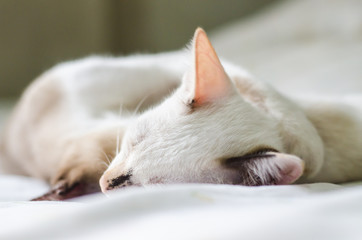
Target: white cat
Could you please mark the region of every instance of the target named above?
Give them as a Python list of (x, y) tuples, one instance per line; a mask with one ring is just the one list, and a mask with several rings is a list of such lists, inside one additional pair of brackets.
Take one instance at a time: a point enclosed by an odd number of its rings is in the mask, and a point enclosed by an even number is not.
[[(191, 56), (183, 51), (152, 55), (143, 55), (120, 58), (94, 57), (59, 65), (45, 73), (29, 87), (23, 95), (10, 121), (1, 145), (4, 157), (3, 168), (49, 180), (54, 190), (40, 199), (64, 199), (98, 190), (98, 180), (103, 192), (124, 186), (172, 183), (215, 183), (253, 185), (283, 184), (324, 181), (337, 183), (362, 179), (362, 119), (361, 98), (303, 100), (296, 103), (284, 97), (266, 84), (257, 81), (242, 69), (224, 61), (220, 62), (204, 31), (197, 28), (191, 46)], [(147, 110), (139, 115), (139, 108)], [(107, 168), (109, 159), (113, 159)]]

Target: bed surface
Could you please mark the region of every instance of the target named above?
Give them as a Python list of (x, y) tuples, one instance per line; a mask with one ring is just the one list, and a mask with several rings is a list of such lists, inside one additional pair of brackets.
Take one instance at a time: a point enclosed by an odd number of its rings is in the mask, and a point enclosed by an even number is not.
[(30, 202), (26, 200), (46, 189), (44, 183), (29, 179), (3, 175), (0, 179), (1, 192), (0, 197), (0, 239), (7, 239), (264, 239), (359, 239), (362, 234), (362, 185), (357, 183), (347, 186), (342, 186), (324, 183), (290, 186), (254, 187), (219, 185), (192, 185), (158, 186), (141, 189), (135, 188), (117, 192), (108, 197), (98, 194), (77, 199), (71, 202)]
[[(183, 185), (125, 189), (108, 196), (97, 194), (64, 202), (33, 202), (27, 201), (47, 191), (48, 187), (44, 182), (25, 177), (10, 175), (0, 175), (0, 239), (251, 239), (350, 239), (362, 239), (362, 182), (340, 185), (324, 183), (285, 186), (251, 187), (219, 185)], [(345, 93), (362, 92), (362, 14), (362, 1), (313, 0), (299, 1), (286, 1), (244, 22), (237, 22), (214, 32), (211, 36), (218, 52), (225, 57), (245, 66), (254, 74), (263, 79), (268, 79), (280, 89), (291, 95), (302, 89), (326, 93)], [(330, 7), (331, 11), (305, 17), (299, 17), (314, 5)], [(0, 101), (0, 130), (12, 104), (12, 101)], [(328, 32), (322, 31), (320, 27), (331, 19)], [(300, 40), (301, 33), (305, 37)], [(341, 88), (334, 88), (339, 84)], [(311, 31), (310, 24), (314, 26)]]

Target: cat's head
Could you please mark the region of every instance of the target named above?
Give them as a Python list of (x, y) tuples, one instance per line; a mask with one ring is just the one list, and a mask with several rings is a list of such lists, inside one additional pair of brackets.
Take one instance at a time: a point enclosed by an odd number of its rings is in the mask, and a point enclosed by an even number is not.
[(268, 105), (259, 106), (251, 100), (240, 94), (240, 88), (229, 78), (222, 65), (205, 32), (201, 29), (197, 29), (192, 44), (192, 67), (184, 76), (181, 86), (168, 98), (160, 105), (142, 114), (135, 123), (128, 128), (123, 138), (121, 151), (115, 158), (100, 180), (101, 187), (103, 191), (131, 185), (139, 185), (173, 183), (217, 183), (251, 185), (288, 184), (295, 181), (303, 174), (304, 166), (304, 161), (297, 156), (284, 153), (289, 151), (280, 120), (272, 115)]

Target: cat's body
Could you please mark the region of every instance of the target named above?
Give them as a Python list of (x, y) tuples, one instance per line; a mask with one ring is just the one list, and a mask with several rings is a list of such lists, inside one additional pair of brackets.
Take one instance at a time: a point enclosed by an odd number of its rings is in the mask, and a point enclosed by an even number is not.
[(146, 108), (160, 101), (179, 85), (181, 76), (186, 67), (183, 63), (183, 54), (176, 52), (167, 54), (133, 56), (121, 58), (103, 57), (92, 57), (72, 62), (61, 64), (48, 71), (34, 81), (24, 93), (15, 110), (3, 135), (3, 140), (1, 144), (2, 154), (2, 170), (6, 172), (23, 174), (41, 178), (56, 185), (62, 174), (70, 174), (74, 171), (75, 179), (71, 178), (70, 184), (82, 178), (89, 168), (89, 174), (93, 182), (98, 183), (99, 178), (115, 154), (117, 147), (117, 141), (122, 141), (122, 136), (128, 124), (138, 117), (138, 110)]
[[(197, 182), (253, 185), (324, 181), (337, 183), (362, 179), (362, 97), (352, 97), (340, 99), (289, 100), (265, 84), (252, 79), (246, 71), (224, 61), (226, 76), (203, 30), (198, 30), (195, 35), (193, 51), (195, 62), (187, 66), (188, 55), (184, 51), (153, 55), (143, 55), (120, 58), (93, 57), (59, 65), (45, 73), (26, 90), (16, 108), (2, 139), (1, 148), (3, 169), (42, 178), (50, 182), (55, 188), (60, 185), (68, 189), (76, 183), (83, 182), (96, 185), (103, 174), (100, 184), (103, 191), (130, 185)], [(139, 115), (139, 109), (148, 109), (144, 114)], [(114, 159), (106, 172), (109, 159)]]

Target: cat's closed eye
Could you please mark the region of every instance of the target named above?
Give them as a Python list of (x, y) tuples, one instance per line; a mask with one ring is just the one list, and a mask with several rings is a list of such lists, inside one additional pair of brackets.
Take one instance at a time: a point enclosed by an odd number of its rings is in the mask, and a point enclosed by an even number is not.
[(239, 166), (240, 162), (246, 162), (246, 161), (262, 159), (273, 157), (276, 156), (272, 153), (277, 152), (279, 152), (274, 149), (265, 147), (260, 147), (255, 150), (253, 150), (246, 154), (242, 156), (238, 156), (225, 159), (223, 162), (224, 166), (232, 168), (236, 166)]

